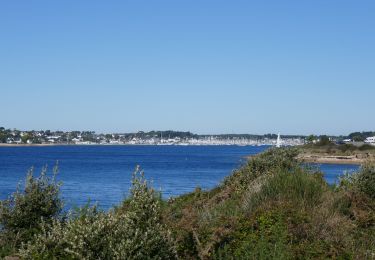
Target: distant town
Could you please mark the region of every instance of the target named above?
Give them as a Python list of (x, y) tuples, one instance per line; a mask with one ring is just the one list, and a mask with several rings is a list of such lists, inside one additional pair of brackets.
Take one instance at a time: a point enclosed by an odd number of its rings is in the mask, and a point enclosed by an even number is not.
[[(243, 146), (248, 145), (276, 145), (278, 134), (255, 135), (251, 134), (231, 134), (209, 135), (200, 135), (189, 132), (171, 131), (173, 130), (163, 131), (154, 131), (146, 132), (140, 131), (136, 133), (102, 133), (98, 134), (93, 131), (61, 131), (39, 130), (32, 130), (28, 131), (15, 129), (7, 129), (0, 126), (0, 143), (12, 145), (52, 144), (59, 145), (239, 145)], [(375, 143), (375, 132), (357, 132), (344, 136), (328, 136), (330, 140), (336, 142), (358, 142)], [(308, 136), (298, 135), (281, 135), (282, 145), (289, 146), (295, 146), (317, 141), (322, 137), (312, 135)]]

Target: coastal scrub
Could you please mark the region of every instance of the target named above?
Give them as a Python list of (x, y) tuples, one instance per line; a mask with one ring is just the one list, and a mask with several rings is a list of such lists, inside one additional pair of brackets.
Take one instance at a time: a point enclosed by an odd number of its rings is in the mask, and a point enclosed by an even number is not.
[[(134, 172), (130, 195), (118, 206), (106, 212), (100, 210), (96, 207), (87, 205), (66, 215), (61, 213), (58, 184), (52, 179), (48, 179), (44, 173), (36, 179), (29, 174), (25, 192), (17, 192), (13, 198), (1, 202), (1, 232), (0, 236), (1, 256), (17, 255), (25, 259), (287, 259), (373, 259), (375, 255), (375, 196), (374, 192), (375, 164), (368, 162), (356, 173), (342, 177), (338, 185), (331, 186), (326, 183), (321, 172), (314, 168), (307, 167), (298, 160), (298, 150), (287, 148), (269, 150), (252, 158), (240, 168), (236, 170), (214, 189), (205, 191), (198, 188), (193, 192), (165, 201), (148, 184), (139, 168)], [(21, 211), (21, 204), (33, 218), (28, 219)]]

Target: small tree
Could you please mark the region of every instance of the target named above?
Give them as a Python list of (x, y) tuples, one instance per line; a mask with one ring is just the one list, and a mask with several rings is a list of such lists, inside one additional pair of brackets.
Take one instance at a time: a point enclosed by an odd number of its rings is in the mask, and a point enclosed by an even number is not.
[(309, 135), (306, 139), (307, 143), (313, 143), (316, 139), (317, 138), (313, 135)]
[(22, 144), (23, 143), (28, 143), (26, 142), (30, 139), (31, 140), (33, 138), (32, 135), (28, 134), (24, 135), (21, 137)]
[(322, 135), (321, 137), (320, 135), (320, 140), (318, 144), (319, 145), (323, 146), (326, 145), (330, 144), (331, 142), (328, 136), (324, 135)]

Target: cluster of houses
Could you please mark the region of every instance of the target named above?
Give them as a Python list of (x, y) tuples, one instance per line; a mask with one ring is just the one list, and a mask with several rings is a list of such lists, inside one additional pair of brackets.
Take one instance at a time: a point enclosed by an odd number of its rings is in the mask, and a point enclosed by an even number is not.
[(370, 144), (375, 144), (375, 136), (371, 137), (366, 138), (364, 142)]
[[(2, 138), (1, 142), (5, 142), (9, 144), (72, 144), (82, 145), (99, 144), (109, 144), (113, 145), (117, 144), (134, 145), (276, 145), (276, 138), (265, 136), (261, 138), (247, 138), (239, 136), (232, 137), (216, 135), (210, 136), (200, 136), (196, 135), (184, 136), (172, 136), (165, 137), (157, 132), (147, 133), (142, 132), (131, 134), (98, 134), (88, 131), (74, 131), (68, 132), (58, 131), (54, 132), (48, 131), (28, 131), (6, 130), (3, 127), (0, 134), (6, 134), (6, 139)], [(304, 137), (284, 137), (282, 141), (283, 145), (291, 146), (302, 145), (307, 141)], [(368, 144), (375, 145), (375, 136), (366, 138), (364, 143)], [(352, 139), (344, 139), (343, 143), (352, 143)], [(320, 139), (315, 139), (311, 142), (316, 142)], [(331, 139), (329, 141), (338, 141)]]
[(9, 144), (19, 144), (23, 143), (28, 144), (44, 144), (65, 143), (74, 143), (80, 141), (82, 141), (82, 137), (78, 134), (76, 134), (80, 132), (64, 132), (60, 131), (56, 132), (44, 131), (26, 131), (10, 130), (6, 130), (8, 131), (3, 131), (3, 135), (5, 133), (7, 137), (5, 142)]
[[(375, 136), (371, 136), (373, 137), (367, 137), (364, 141), (365, 144), (375, 145)], [(344, 139), (343, 142), (346, 143), (353, 143), (354, 141), (352, 139), (348, 138), (349, 139)]]
[[(59, 131), (55, 132), (47, 131), (18, 131), (17, 130), (8, 132), (8, 138), (6, 139), (6, 143), (11, 144), (19, 144), (23, 143), (30, 144), (75, 144), (79, 145), (102, 144), (108, 144), (113, 145), (117, 144), (134, 145), (243, 145), (274, 145), (277, 139), (267, 138), (268, 137), (254, 139), (250, 138), (238, 137), (208, 136), (193, 136), (187, 137), (173, 136), (163, 137), (163, 135), (147, 134), (143, 135), (131, 134), (96, 134), (93, 132), (81, 132), (77, 131), (71, 132), (65, 132)], [(284, 145), (299, 145), (304, 144), (304, 138), (286, 138), (282, 141)]]
[[(6, 139), (6, 143), (9, 144), (21, 144), (22, 142), (21, 138), (17, 138), (9, 137)], [(27, 140), (27, 144), (31, 144), (32, 142), (31, 140)]]

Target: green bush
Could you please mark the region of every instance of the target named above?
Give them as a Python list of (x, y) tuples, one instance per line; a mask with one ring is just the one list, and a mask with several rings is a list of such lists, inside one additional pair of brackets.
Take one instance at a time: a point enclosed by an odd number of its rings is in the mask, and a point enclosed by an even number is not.
[(373, 199), (375, 199), (375, 164), (373, 163), (367, 163), (361, 167), (360, 171), (358, 175), (358, 185), (360, 190), (368, 196)]
[(148, 186), (147, 182), (144, 178), (143, 172), (140, 172), (138, 168), (133, 176), (130, 201), (126, 208), (126, 212), (123, 216), (120, 209), (120, 215), (119, 228), (115, 230), (115, 238), (119, 239), (110, 245), (115, 248), (116, 258), (121, 259), (174, 259), (175, 255), (174, 244), (171, 238), (170, 233), (162, 223), (161, 214), (161, 200), (160, 195), (156, 193), (153, 189)]
[(318, 138), (320, 139), (319, 142), (316, 143), (317, 146), (324, 146), (329, 145), (333, 142), (331, 142), (329, 137), (325, 135), (323, 135)]
[(78, 216), (71, 218), (65, 222), (59, 221), (53, 221), (51, 228), (47, 225), (43, 225), (43, 232), (39, 234), (31, 241), (20, 250), (20, 255), (26, 259), (108, 259), (113, 258), (113, 254), (108, 246), (115, 227), (115, 217), (111, 214), (106, 214), (102, 212), (98, 212), (94, 206), (78, 212)]
[(72, 215), (65, 222), (54, 221), (51, 228), (43, 228), (43, 232), (39, 234), (22, 249), (20, 251), (20, 255), (26, 259), (55, 259), (59, 258), (68, 259), (175, 259), (175, 254), (174, 245), (169, 232), (165, 226), (161, 223), (161, 217), (160, 198), (148, 185), (142, 173), (137, 169), (133, 176), (131, 193), (130, 197), (123, 206), (107, 213), (101, 212), (94, 207), (86, 207)]
[[(29, 241), (33, 236), (41, 231), (41, 222), (51, 223), (55, 219), (58, 217), (62, 209), (62, 202), (59, 197), (60, 184), (55, 181), (55, 176), (57, 173), (57, 165), (53, 171), (54, 173), (52, 179), (47, 176), (47, 169), (45, 166), (42, 170), (39, 177), (33, 177), (33, 167), (27, 174), (24, 190), (20, 192), (20, 188), (6, 200), (0, 202), (0, 247), (3, 247), (3, 254), (10, 253), (20, 246), (20, 244)], [(8, 250), (4, 250), (7, 246)]]
[(341, 144), (343, 145), (338, 145), (336, 146), (338, 150), (339, 150), (344, 153), (348, 152), (352, 152), (357, 150), (359, 148), (352, 144)]
[(361, 166), (360, 171), (353, 173), (348, 173), (344, 175), (340, 178), (338, 189), (350, 191), (359, 191), (365, 194), (369, 197), (373, 199), (375, 198), (375, 163), (369, 162)]
[(290, 253), (288, 249), (288, 231), (283, 219), (279, 212), (271, 212), (269, 211), (259, 215), (255, 218), (250, 227), (242, 226), (240, 231), (240, 235), (244, 236), (234, 251), (234, 255), (238, 258), (244, 257), (247, 259), (287, 259)]
[(248, 189), (250, 183), (260, 176), (264, 176), (275, 172), (281, 170), (288, 171), (298, 166), (298, 162), (296, 158), (298, 154), (298, 150), (290, 148), (277, 148), (279, 149), (272, 148), (263, 153), (256, 156), (250, 159), (247, 163), (224, 180), (224, 185), (230, 185), (234, 186), (236, 191), (242, 192)]
[(369, 144), (365, 144), (363, 145), (362, 145), (359, 147), (357, 148), (361, 151), (375, 150), (375, 146)]

